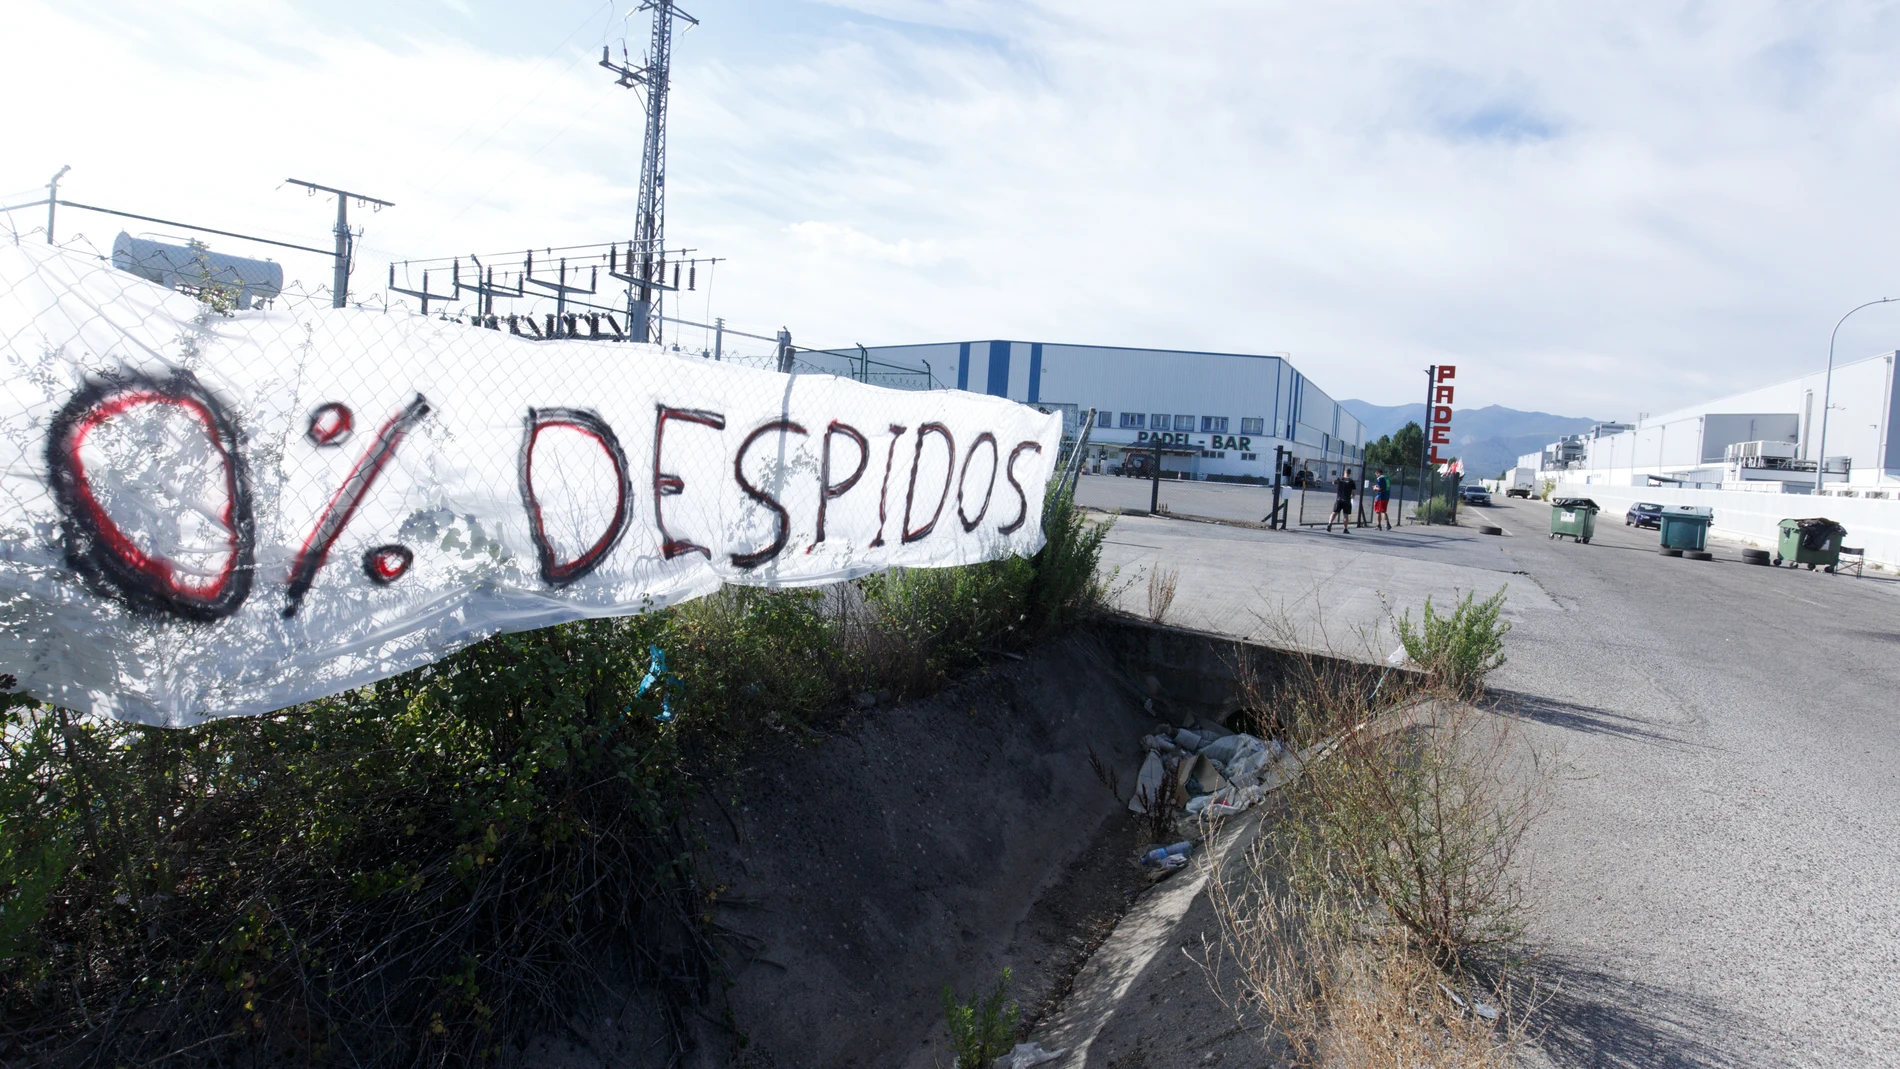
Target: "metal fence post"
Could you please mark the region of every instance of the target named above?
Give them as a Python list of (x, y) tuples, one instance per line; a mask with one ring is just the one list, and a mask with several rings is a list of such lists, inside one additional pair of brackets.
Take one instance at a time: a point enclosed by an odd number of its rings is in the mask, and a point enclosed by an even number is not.
[(1158, 435), (1152, 437), (1154, 445), (1154, 455), (1153, 470), (1151, 474), (1151, 502), (1149, 514), (1154, 515), (1158, 510), (1161, 461), (1162, 460), (1161, 445)]

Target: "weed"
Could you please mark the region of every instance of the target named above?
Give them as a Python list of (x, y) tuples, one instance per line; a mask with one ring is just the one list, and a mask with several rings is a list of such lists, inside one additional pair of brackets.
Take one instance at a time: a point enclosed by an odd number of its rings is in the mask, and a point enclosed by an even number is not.
[(1449, 616), (1437, 614), (1429, 597), (1424, 604), (1421, 621), (1414, 626), (1409, 609), (1395, 624), (1407, 657), (1427, 673), (1433, 683), (1463, 698), (1472, 699), (1482, 693), (1485, 674), (1504, 664), (1503, 639), (1513, 625), (1500, 619), (1506, 591), (1502, 588), (1482, 602), (1475, 602), (1475, 592), (1467, 592)]
[(1176, 825), (1175, 803), (1170, 789), (1178, 766), (1173, 761), (1163, 761), (1163, 784), (1157, 792), (1144, 787), (1137, 787), (1133, 800), (1139, 811), (1138, 835), (1145, 845), (1165, 845), (1172, 841)]
[(1029, 589), (1027, 621), (1035, 634), (1046, 634), (1104, 608), (1107, 603), (1107, 584), (1113, 577), (1103, 577), (1099, 570), (1101, 547), (1114, 521), (1090, 522), (1085, 510), (1073, 504), (1073, 486), (1066, 493), (1050, 493), (1045, 502), (1043, 517), (1045, 544), (1033, 559), (1033, 578)]
[(1179, 577), (1178, 569), (1165, 567), (1157, 561), (1150, 569), (1148, 575), (1147, 601), (1149, 619), (1156, 623), (1164, 622), (1175, 598)]
[(1244, 1025), (1261, 1026), (1288, 1045), (1294, 1065), (1343, 1069), (1403, 1066), (1430, 1069), (1499, 1069), (1516, 1064), (1525, 1043), (1526, 1014), (1508, 985), (1498, 985), (1481, 1000), (1458, 997), (1444, 974), (1395, 928), (1369, 920), (1365, 903), (1290, 888), (1281, 877), (1282, 862), (1268, 841), (1255, 845), (1237, 879), (1209, 881), (1220, 941), (1203, 945), (1201, 959), (1217, 992)]
[(1095, 777), (1119, 800), (1126, 801), (1120, 793), (1119, 786), (1119, 778), (1117, 772), (1103, 761), (1090, 744), (1087, 748), (1090, 765)]
[(984, 1069), (1010, 1050), (1014, 1039), (1019, 1011), (1015, 1003), (1005, 1006), (1006, 990), (1012, 971), (1005, 966), (993, 991), (979, 1002), (974, 995), (968, 1002), (961, 1002), (947, 984), (941, 996), (956, 1058), (955, 1065), (961, 1069)]
[(1280, 727), (1309, 755), (1301, 776), (1279, 792), (1281, 814), (1248, 855), (1242, 875), (1213, 881), (1220, 938), (1202, 957), (1216, 990), (1234, 1010), (1292, 1045), (1293, 1061), (1306, 1066), (1487, 1066), (1508, 1064), (1524, 1040), (1524, 1014), (1513, 1010), (1508, 985), (1491, 983), (1486, 1015), (1453, 991), (1479, 984), (1479, 969), (1509, 957), (1520, 934), (1525, 899), (1513, 861), (1542, 796), (1535, 765), (1526, 770), (1509, 723), (1446, 694), (1422, 700), (1381, 680), (1369, 688), (1325, 657), (1295, 658), (1271, 695), (1249, 676), (1249, 705), (1273, 710)]
[(1314, 893), (1364, 896), (1407, 933), (1434, 963), (1459, 968), (1472, 952), (1508, 947), (1521, 933), (1522, 893), (1512, 862), (1540, 799), (1536, 786), (1514, 778), (1509, 724), (1463, 704), (1436, 700), (1343, 732), (1331, 754), (1313, 765), (1288, 794), (1287, 855), (1296, 864), (1291, 877)]

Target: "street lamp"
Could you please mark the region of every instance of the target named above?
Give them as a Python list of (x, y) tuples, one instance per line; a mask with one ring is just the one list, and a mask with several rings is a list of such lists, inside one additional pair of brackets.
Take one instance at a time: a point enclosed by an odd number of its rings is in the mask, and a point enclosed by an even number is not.
[(1815, 494), (1822, 493), (1825, 474), (1826, 455), (1825, 448), (1829, 406), (1831, 402), (1831, 376), (1834, 359), (1835, 343), (1839, 329), (1846, 319), (1859, 310), (1875, 305), (1900, 301), (1900, 298), (1883, 298), (1864, 303), (1855, 307), (1842, 316), (1831, 334), (1826, 378), (1824, 382), (1824, 400), (1816, 463)]

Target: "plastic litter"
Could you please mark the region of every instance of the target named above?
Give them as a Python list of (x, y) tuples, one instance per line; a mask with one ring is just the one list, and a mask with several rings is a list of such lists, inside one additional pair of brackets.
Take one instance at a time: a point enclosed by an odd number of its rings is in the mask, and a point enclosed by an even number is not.
[(1139, 772), (1134, 789), (1129, 798), (1129, 809), (1138, 814), (1148, 812), (1144, 799), (1166, 804), (1164, 790), (1165, 771), (1160, 756), (1149, 750)]
[(1203, 743), (1201, 736), (1195, 731), (1184, 728), (1176, 732), (1174, 738), (1175, 743), (1184, 750), (1191, 753), (1199, 750)]
[(1066, 1054), (1066, 1047), (1051, 1051), (1045, 1050), (1039, 1043), (1029, 1042), (1016, 1045), (1009, 1053), (997, 1059), (993, 1069), (1025, 1069), (1057, 1059)]
[(1165, 847), (1157, 847), (1146, 852), (1142, 858), (1143, 864), (1156, 865), (1164, 864), (1171, 857), (1184, 857), (1190, 853), (1192, 848), (1192, 843), (1188, 841), (1181, 841)]
[(1264, 741), (1249, 735), (1232, 736), (1235, 742), (1234, 757), (1224, 762), (1219, 762), (1223, 773), (1231, 783), (1238, 787), (1250, 786), (1258, 781), (1261, 773), (1273, 758), (1273, 752)]
[(1200, 749), (1200, 755), (1223, 766), (1232, 760), (1241, 740), (1248, 737), (1243, 735), (1229, 735), (1212, 741)]

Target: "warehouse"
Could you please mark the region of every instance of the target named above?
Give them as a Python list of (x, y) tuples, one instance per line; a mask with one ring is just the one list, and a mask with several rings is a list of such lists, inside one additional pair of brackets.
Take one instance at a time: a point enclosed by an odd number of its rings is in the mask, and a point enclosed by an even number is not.
[(895, 365), (928, 367), (941, 385), (1000, 396), (1065, 414), (1065, 429), (1070, 435), (1092, 406), (1098, 421), (1090, 437), (1089, 462), (1105, 472), (1147, 462), (1128, 458), (1131, 452), (1151, 458), (1159, 448), (1163, 474), (1176, 479), (1271, 480), (1276, 446), (1290, 450), (1293, 470), (1323, 481), (1360, 462), (1366, 442), (1363, 425), (1280, 355), (1237, 354), (996, 340), (869, 348), (867, 358)]
[(1886, 499), (1900, 489), (1900, 443), (1890, 439), (1895, 396), (1894, 353), (1890, 352), (1834, 367), (1830, 389), (1825, 372), (1818, 371), (1680, 410), (1646, 417), (1633, 424), (1606, 424), (1520, 459), (1520, 466), (1561, 473), (1561, 481), (1613, 487), (1671, 486), (1680, 488), (1781, 493), (1812, 493), (1819, 473), (1826, 495)]

